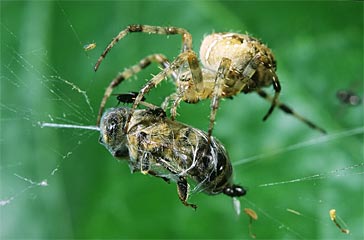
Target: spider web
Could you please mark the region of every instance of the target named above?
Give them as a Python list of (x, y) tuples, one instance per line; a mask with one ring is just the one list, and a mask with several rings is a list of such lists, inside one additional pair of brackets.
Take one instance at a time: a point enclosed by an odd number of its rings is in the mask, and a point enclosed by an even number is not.
[[(67, 45), (55, 40), (53, 48), (69, 49), (60, 61), (55, 60), (46, 39), (41, 37), (51, 28), (41, 23), (42, 28), (23, 27), (35, 31), (25, 37), (4, 18), (1, 22), (1, 126), (0, 199), (1, 225), (0, 236), (5, 238), (22, 237), (83, 237), (108, 236), (123, 237), (122, 233), (106, 234), (89, 230), (81, 231), (75, 230), (79, 218), (90, 218), (89, 228), (106, 219), (95, 220), (90, 214), (100, 215), (100, 211), (109, 212), (116, 210), (130, 215), (151, 233), (148, 227), (150, 221), (159, 221), (157, 216), (167, 210), (164, 205), (178, 210), (168, 213), (170, 217), (183, 211), (182, 215), (189, 221), (193, 218), (199, 219), (199, 212), (204, 215), (223, 217), (230, 224), (220, 236), (249, 238), (248, 229), (249, 218), (243, 214), (236, 218), (227, 197), (212, 197), (201, 194), (193, 195), (191, 201), (200, 205), (196, 213), (179, 206), (174, 186), (156, 182), (151, 178), (129, 173), (126, 165), (112, 161), (106, 150), (97, 143), (99, 133), (87, 130), (53, 129), (40, 128), (39, 123), (44, 122), (80, 125), (94, 125), (98, 104), (108, 80), (102, 80), (92, 72), (92, 67), (109, 37), (104, 38), (94, 51), (84, 52), (83, 45), (95, 41), (72, 20), (73, 15), (59, 4), (54, 11), (62, 18), (63, 27), (59, 30), (71, 40)], [(281, 121), (295, 122), (285, 115), (275, 112), (275, 120), (271, 119), (257, 131), (249, 132), (249, 127), (242, 130), (244, 136), (238, 136), (228, 129), (221, 128), (226, 124), (236, 127), (236, 123), (231, 123), (221, 116), (231, 116), (230, 122), (245, 117), (227, 110), (238, 108), (245, 100), (249, 102), (254, 96), (240, 96), (230, 102), (224, 102), (219, 110), (215, 136), (222, 140), (230, 155), (235, 171), (235, 180), (248, 188), (248, 195), (241, 199), (242, 206), (254, 209), (260, 218), (252, 224), (252, 231), (259, 238), (313, 238), (319, 236), (323, 238), (345, 238), (328, 216), (329, 209), (334, 208), (342, 219), (342, 225), (350, 230), (353, 238), (362, 237), (363, 211), (363, 175), (364, 171), (363, 150), (363, 112), (360, 108), (347, 110), (342, 106), (341, 111), (360, 112), (359, 117), (341, 129), (339, 121), (332, 123), (338, 127), (325, 137), (313, 132), (293, 131), (289, 133), (283, 130), (281, 134), (287, 134), (288, 143), (278, 140), (275, 132), (280, 131)], [(163, 186), (163, 203), (152, 203), (156, 211), (148, 215), (149, 221), (144, 221), (145, 213), (137, 213), (137, 209), (150, 200), (139, 200), (140, 192)], [(38, 226), (47, 226), (49, 219), (57, 219), (57, 225), (62, 225), (62, 231), (52, 228), (49, 233), (42, 231)], [(70, 73), (61, 63), (70, 60), (79, 66), (79, 73)], [(251, 142), (252, 148), (246, 141), (246, 136), (255, 134), (260, 143)], [(168, 229), (179, 229), (177, 220), (168, 225)], [(80, 198), (94, 196), (86, 207), (81, 206), (86, 200)], [(27, 223), (22, 232), (17, 232), (19, 223)], [(124, 225), (124, 221), (115, 216), (116, 225)], [(92, 189), (103, 190), (98, 194), (91, 194)], [(190, 237), (182, 231), (175, 236)], [(196, 236), (214, 237), (206, 232)], [(160, 191), (147, 198), (158, 198)], [(115, 68), (110, 73), (103, 75), (112, 78)], [(151, 183), (146, 189), (138, 187)], [(305, 128), (297, 123), (294, 128)], [(128, 237), (139, 237), (128, 232)], [(258, 112), (264, 113), (264, 104)], [(132, 65), (137, 59), (128, 61)], [(39, 218), (28, 221), (39, 214)], [(102, 66), (106, 72), (109, 66)], [(184, 115), (181, 107), (181, 121)], [(111, 31), (111, 36), (119, 30)], [(164, 236), (156, 234), (148, 237)], [(241, 148), (247, 149), (242, 154)], [(96, 153), (89, 151), (96, 148)], [(37, 19), (44, 22), (48, 19)], [(207, 117), (203, 123), (207, 125)]]

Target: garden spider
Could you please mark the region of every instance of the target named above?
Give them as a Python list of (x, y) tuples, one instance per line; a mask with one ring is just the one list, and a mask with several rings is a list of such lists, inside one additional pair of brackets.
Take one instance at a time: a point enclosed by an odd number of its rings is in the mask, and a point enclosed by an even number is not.
[[(276, 62), (270, 49), (258, 40), (248, 35), (236, 33), (215, 33), (208, 35), (204, 38), (200, 47), (200, 65), (197, 55), (192, 49), (192, 36), (186, 29), (175, 27), (165, 27), (145, 25), (129, 25), (114, 38), (101, 55), (93, 68), (96, 72), (101, 63), (113, 46), (129, 33), (138, 32), (153, 34), (173, 35), (178, 34), (182, 36), (182, 51), (171, 63), (163, 54), (155, 54), (147, 56), (137, 64), (119, 74), (109, 85), (101, 102), (97, 120), (99, 126), (101, 116), (107, 100), (115, 87), (123, 81), (145, 68), (152, 62), (159, 63), (163, 68), (161, 72), (156, 75), (142, 87), (131, 108), (129, 117), (123, 129), (127, 131), (131, 117), (137, 107), (148, 92), (162, 81), (170, 76), (175, 80), (176, 92), (166, 98), (162, 106), (163, 110), (167, 108), (169, 101), (173, 101), (171, 109), (171, 118), (175, 119), (180, 101), (191, 103), (196, 103), (204, 99), (211, 98), (210, 124), (208, 130), (208, 135), (210, 139), (213, 129), (220, 98), (230, 98), (241, 92), (246, 93), (255, 92), (260, 96), (271, 102), (271, 106), (263, 118), (264, 122), (273, 111), (276, 106), (285, 112), (292, 115), (305, 123), (312, 128), (324, 133), (326, 131), (295, 112), (288, 106), (278, 101), (278, 97), (281, 90), (280, 84), (276, 72)], [(262, 88), (273, 85), (275, 92), (273, 97), (269, 96)]]

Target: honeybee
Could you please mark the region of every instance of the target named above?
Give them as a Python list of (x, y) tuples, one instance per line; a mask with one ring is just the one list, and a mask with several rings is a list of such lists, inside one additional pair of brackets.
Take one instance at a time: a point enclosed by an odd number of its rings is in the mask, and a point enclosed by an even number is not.
[(246, 194), (246, 190), (242, 187), (232, 183), (232, 179), (233, 169), (227, 153), (223, 145), (216, 139), (213, 136), (209, 145), (208, 140), (208, 134), (200, 130), (176, 121), (173, 121), (166, 117), (166, 113), (160, 108), (137, 109), (133, 114), (127, 129), (124, 128), (130, 112), (130, 108), (126, 107), (108, 109), (102, 116), (100, 126), (100, 143), (104, 145), (115, 158), (120, 159), (128, 159), (127, 161), (132, 173), (137, 171), (159, 177), (167, 182), (176, 181), (178, 196), (182, 203), (195, 209), (196, 205), (188, 202), (189, 190), (190, 186), (187, 180), (194, 183), (194, 190), (201, 191), (211, 195), (223, 193), (231, 197), (238, 197)]

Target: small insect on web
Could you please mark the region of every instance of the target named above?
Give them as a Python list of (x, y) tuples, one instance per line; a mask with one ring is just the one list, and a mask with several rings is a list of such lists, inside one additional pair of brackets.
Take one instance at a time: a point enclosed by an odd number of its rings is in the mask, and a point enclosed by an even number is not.
[[(117, 96), (118, 104), (123, 103), (134, 103), (136, 96), (137, 98), (138, 93), (136, 92), (128, 92), (130, 93), (122, 94), (112, 94), (116, 96)], [(145, 98), (144, 96), (142, 99), (143, 103), (145, 99)]]
[(96, 49), (96, 43), (92, 43), (84, 45), (84, 47), (83, 47), (85, 51), (89, 51), (94, 49), (95, 47)]
[[(166, 98), (163, 109), (167, 108), (169, 100), (173, 102), (170, 110), (172, 120), (176, 118), (178, 104), (182, 101), (189, 103), (196, 103), (204, 99), (211, 99), (210, 121), (208, 131), (208, 140), (211, 138), (220, 98), (230, 98), (240, 93), (249, 93), (254, 92), (270, 102), (271, 106), (262, 120), (266, 120), (277, 106), (286, 113), (292, 115), (312, 128), (326, 134), (326, 131), (297, 113), (293, 109), (278, 101), (281, 88), (276, 72), (276, 60), (271, 50), (259, 40), (248, 35), (230, 32), (226, 33), (215, 33), (208, 35), (204, 38), (200, 47), (200, 60), (192, 48), (192, 35), (185, 29), (177, 27), (167, 27), (144, 25), (128, 25), (107, 46), (95, 65), (94, 70), (97, 71), (101, 63), (114, 45), (130, 33), (140, 32), (152, 34), (177, 35), (182, 35), (182, 52), (171, 62), (162, 54), (155, 54), (145, 57), (138, 63), (116, 76), (105, 91), (100, 107), (96, 126), (100, 123), (101, 116), (107, 100), (113, 91), (120, 83), (141, 71), (153, 62), (160, 64), (164, 69), (145, 84), (140, 90), (131, 108), (125, 127), (127, 129), (132, 116), (145, 95), (165, 79), (171, 76), (176, 84), (176, 92)], [(272, 98), (261, 88), (273, 86), (275, 93)]]

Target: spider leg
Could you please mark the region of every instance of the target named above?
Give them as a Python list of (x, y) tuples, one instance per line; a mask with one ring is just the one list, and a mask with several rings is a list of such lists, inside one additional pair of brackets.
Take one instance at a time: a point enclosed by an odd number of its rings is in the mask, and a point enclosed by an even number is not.
[[(191, 55), (196, 54), (192, 51), (187, 51), (178, 55), (174, 61), (167, 67), (162, 70), (161, 72), (156, 75), (143, 86), (139, 92), (138, 96), (136, 97), (132, 107), (129, 112), (128, 118), (125, 124), (124, 129), (126, 131), (127, 131), (130, 120), (135, 110), (142, 100), (145, 95), (146, 94), (153, 88), (159, 84), (162, 81), (167, 78), (178, 70), (186, 61), (190, 64), (190, 61)], [(201, 79), (199, 80), (198, 80), (196, 76), (191, 76), (194, 80), (196, 77), (196, 81), (200, 81), (202, 82), (202, 73), (201, 75)], [(194, 61), (192, 57), (192, 64), (194, 64)]]
[[(174, 105), (176, 108), (181, 100), (190, 103), (197, 103), (202, 98), (207, 98), (202, 95), (204, 92), (204, 85), (202, 71), (196, 53), (193, 51), (187, 51), (180, 54), (175, 60), (171, 66), (175, 71), (180, 70), (180, 75), (175, 79), (175, 83), (177, 88), (177, 96), (173, 96), (173, 100), (175, 100)], [(187, 69), (185, 67), (185, 62), (189, 63)], [(176, 110), (171, 109), (171, 113)], [(172, 99), (170, 98), (165, 100)]]
[(169, 104), (171, 101), (175, 101), (175, 100), (177, 97), (177, 93), (172, 93), (171, 95), (167, 96), (161, 105), (161, 107), (165, 112), (166, 110), (169, 106)]
[(203, 78), (201, 69), (199, 64), (198, 59), (195, 52), (191, 51), (187, 52), (187, 59), (191, 73), (192, 77), (192, 80), (194, 84), (194, 88), (195, 88), (197, 92), (201, 92), (203, 89)]
[[(291, 108), (285, 104), (280, 102), (277, 100), (275, 100), (275, 105), (281, 109), (283, 111), (288, 114), (292, 115), (296, 118), (303, 122), (311, 128), (319, 131), (324, 134), (328, 133), (322, 128), (318, 126), (311, 121), (305, 118), (299, 114), (297, 113)], [(266, 92), (262, 90), (258, 90), (257, 92), (259, 95), (260, 96), (270, 102), (274, 101), (274, 96), (273, 98), (266, 93)]]
[(177, 114), (177, 108), (179, 105), (180, 101), (182, 101), (182, 97), (179, 94), (175, 93), (170, 94), (172, 95), (167, 96), (161, 106), (161, 107), (164, 111), (169, 107), (169, 103), (173, 101), (173, 102), (172, 106), (170, 110), (171, 114), (171, 120), (174, 121)]
[[(127, 69), (120, 73), (111, 81), (109, 85), (106, 89), (99, 108), (96, 125), (98, 126), (105, 106), (108, 99), (111, 95), (114, 88), (118, 86), (121, 82), (127, 79), (136, 74), (148, 66), (153, 62), (159, 63), (163, 68), (167, 68), (170, 64), (168, 60), (164, 55), (160, 54), (153, 54), (144, 58), (137, 64)], [(176, 78), (175, 72), (171, 75)]]
[(95, 65), (94, 70), (94, 71), (98, 71), (99, 66), (108, 53), (114, 45), (128, 34), (130, 33), (137, 32), (143, 32), (152, 34), (156, 34), (173, 35), (178, 34), (182, 36), (182, 46), (183, 44), (182, 51), (187, 51), (192, 50), (192, 37), (190, 33), (186, 30), (182, 28), (175, 27), (169, 26), (171, 27), (165, 27), (145, 25), (141, 25), (135, 24), (137, 25), (130, 25), (128, 26), (117, 35), (109, 44), (99, 58)]
[(278, 104), (277, 100), (280, 93), (281, 89), (280, 83), (276, 75), (272, 70), (270, 67), (269, 71), (271, 71), (272, 75), (272, 81), (273, 87), (275, 91), (274, 97), (273, 98), (271, 102), (271, 106), (266, 114), (263, 118), (263, 122), (264, 121), (270, 116), (274, 109)]
[(177, 108), (179, 105), (182, 99), (182, 97), (177, 95), (177, 96), (174, 100), (173, 104), (170, 111), (171, 111), (171, 120), (174, 121), (177, 115)]
[(251, 79), (255, 73), (257, 69), (259, 64), (261, 63), (260, 59), (261, 57), (261, 53), (260, 55), (259, 53), (255, 55), (245, 67), (244, 70), (242, 74), (244, 77), (245, 78)]
[[(263, 122), (264, 121), (270, 116), (274, 109), (277, 104), (277, 102), (281, 89), (280, 83), (277, 76), (276, 75), (273, 66), (269, 63), (269, 59), (265, 56), (263, 56), (260, 53), (256, 54), (245, 68), (243, 72), (243, 76), (247, 79), (251, 79), (256, 72), (257, 72), (259, 65), (263, 66), (271, 73), (265, 77), (268, 78), (265, 82), (272, 82), (273, 87), (275, 91), (274, 97), (273, 98), (271, 102), (271, 106), (266, 114), (263, 118)], [(247, 90), (249, 93), (249, 88)], [(258, 91), (260, 90), (255, 90)]]
[(161, 72), (156, 75), (143, 86), (139, 92), (137, 97), (136, 97), (134, 102), (129, 112), (129, 113), (128, 117), (124, 126), (124, 131), (127, 132), (130, 121), (133, 114), (138, 105), (142, 102), (142, 100), (144, 97), (148, 92), (162, 81), (168, 77), (171, 74), (172, 70), (170, 67), (168, 67)]
[(210, 122), (208, 132), (208, 145), (206, 146), (209, 146), (211, 142), (211, 138), (214, 125), (216, 116), (217, 110), (219, 106), (219, 101), (221, 97), (223, 88), (224, 82), (228, 75), (232, 61), (231, 60), (227, 58), (223, 58), (220, 64), (216, 75), (214, 87), (212, 95), (211, 106), (210, 104), (211, 109), (210, 118)]
[[(162, 104), (162, 108), (165, 109), (169, 106), (169, 101), (174, 101), (171, 110), (171, 119), (174, 120), (177, 114), (177, 108), (179, 105), (180, 101), (184, 100), (188, 102), (193, 103), (199, 101), (198, 93), (203, 91), (204, 86), (203, 81), (202, 71), (199, 65), (198, 59), (195, 52), (191, 51), (187, 51), (179, 55), (179, 60), (174, 63), (174, 68), (177, 68), (183, 65), (184, 62), (187, 61), (189, 66), (190, 71), (193, 84), (189, 84), (189, 86), (184, 92), (174, 93), (169, 96), (165, 98), (164, 102)], [(174, 78), (176, 83), (177, 87), (184, 81), (178, 76)]]

